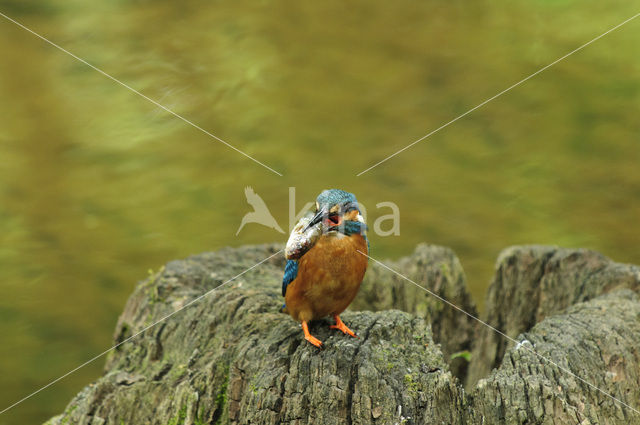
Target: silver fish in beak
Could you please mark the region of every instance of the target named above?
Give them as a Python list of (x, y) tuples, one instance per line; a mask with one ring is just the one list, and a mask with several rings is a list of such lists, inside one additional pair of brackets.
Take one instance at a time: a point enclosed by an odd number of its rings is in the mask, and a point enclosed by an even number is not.
[(298, 259), (308, 251), (318, 240), (322, 235), (322, 222), (316, 219), (314, 223), (315, 216), (309, 215), (302, 218), (301, 218), (292, 231), (285, 248), (285, 257), (289, 260), (294, 260)]

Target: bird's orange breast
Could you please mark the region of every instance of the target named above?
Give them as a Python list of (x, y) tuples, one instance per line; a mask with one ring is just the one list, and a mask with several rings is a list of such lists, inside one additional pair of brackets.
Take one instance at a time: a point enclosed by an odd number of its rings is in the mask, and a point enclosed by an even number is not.
[(299, 321), (307, 321), (321, 318), (330, 315), (336, 315), (344, 311), (356, 296), (365, 273), (368, 261), (366, 256), (357, 251), (368, 254), (367, 243), (362, 235), (356, 234), (349, 236), (332, 234), (322, 235), (318, 241), (299, 261), (298, 276), (289, 286), (285, 295), (285, 301), (287, 309), (293, 318)]

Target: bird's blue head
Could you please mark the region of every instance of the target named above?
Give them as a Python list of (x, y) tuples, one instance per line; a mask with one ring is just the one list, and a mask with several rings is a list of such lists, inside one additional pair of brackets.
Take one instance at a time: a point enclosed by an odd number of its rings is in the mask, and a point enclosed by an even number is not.
[(316, 208), (315, 215), (309, 223), (307, 227), (308, 228), (320, 222), (323, 222), (323, 228), (327, 231), (337, 231), (343, 233), (356, 233), (355, 230), (359, 233), (363, 233), (366, 228), (356, 197), (351, 193), (337, 189), (328, 189), (319, 194), (316, 200)]

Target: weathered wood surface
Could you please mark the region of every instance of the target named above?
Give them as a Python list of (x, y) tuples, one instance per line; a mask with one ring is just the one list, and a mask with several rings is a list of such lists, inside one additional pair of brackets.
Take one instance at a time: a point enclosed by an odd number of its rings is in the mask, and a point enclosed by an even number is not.
[[(616, 263), (595, 251), (579, 249), (568, 249), (546, 246), (516, 246), (505, 249), (497, 259), (495, 276), (486, 296), (486, 310), (481, 319), (512, 337), (528, 330), (546, 317), (563, 312), (571, 305), (592, 299), (602, 294), (625, 288), (640, 292), (640, 267)], [(480, 327), (475, 342), (467, 382), (469, 387), (499, 365), (510, 342), (506, 339), (487, 327)]]
[[(279, 289), (284, 261), (280, 254), (116, 349), (107, 359), (104, 376), (82, 390), (50, 424), (330, 424), (492, 424), (496, 423), (569, 424), (640, 424), (640, 416), (560, 368), (566, 369), (635, 408), (640, 410), (640, 305), (637, 268), (615, 264), (595, 253), (542, 247), (508, 249), (499, 259), (497, 275), (489, 292), (486, 319), (501, 318), (493, 324), (523, 343), (517, 345), (499, 342), (468, 318), (380, 266), (371, 263), (362, 291), (351, 310), (342, 318), (361, 338), (353, 339), (328, 328), (328, 320), (312, 324), (311, 332), (326, 343), (322, 351), (304, 342), (299, 325), (277, 311), (282, 303)], [(119, 320), (114, 337), (115, 342), (121, 341), (282, 248), (276, 244), (222, 250), (172, 262), (136, 288)], [(446, 248), (422, 245), (409, 257), (387, 264), (432, 291), (475, 314), (475, 309), (467, 292), (463, 271), (455, 255)], [(464, 381), (467, 372), (458, 359), (451, 370), (450, 353), (470, 347), (476, 342), (468, 377), (480, 381), (464, 390), (456, 375)], [(569, 273), (568, 264), (583, 264)], [(489, 356), (477, 353), (491, 346)], [(474, 368), (483, 368), (484, 374), (475, 373)], [(595, 264), (593, 272), (584, 271)]]

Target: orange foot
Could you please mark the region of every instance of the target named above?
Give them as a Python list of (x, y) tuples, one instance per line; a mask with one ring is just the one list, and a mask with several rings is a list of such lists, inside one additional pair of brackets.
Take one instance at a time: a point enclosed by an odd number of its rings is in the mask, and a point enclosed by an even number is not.
[(333, 329), (338, 329), (342, 331), (344, 333), (356, 338), (358, 338), (357, 335), (344, 324), (338, 315), (334, 315), (333, 317), (336, 323), (335, 325), (331, 325), (330, 328)]
[(315, 346), (319, 348), (322, 348), (323, 342), (313, 336), (309, 333), (308, 326), (306, 321), (302, 321), (302, 327), (305, 337), (306, 340)]

